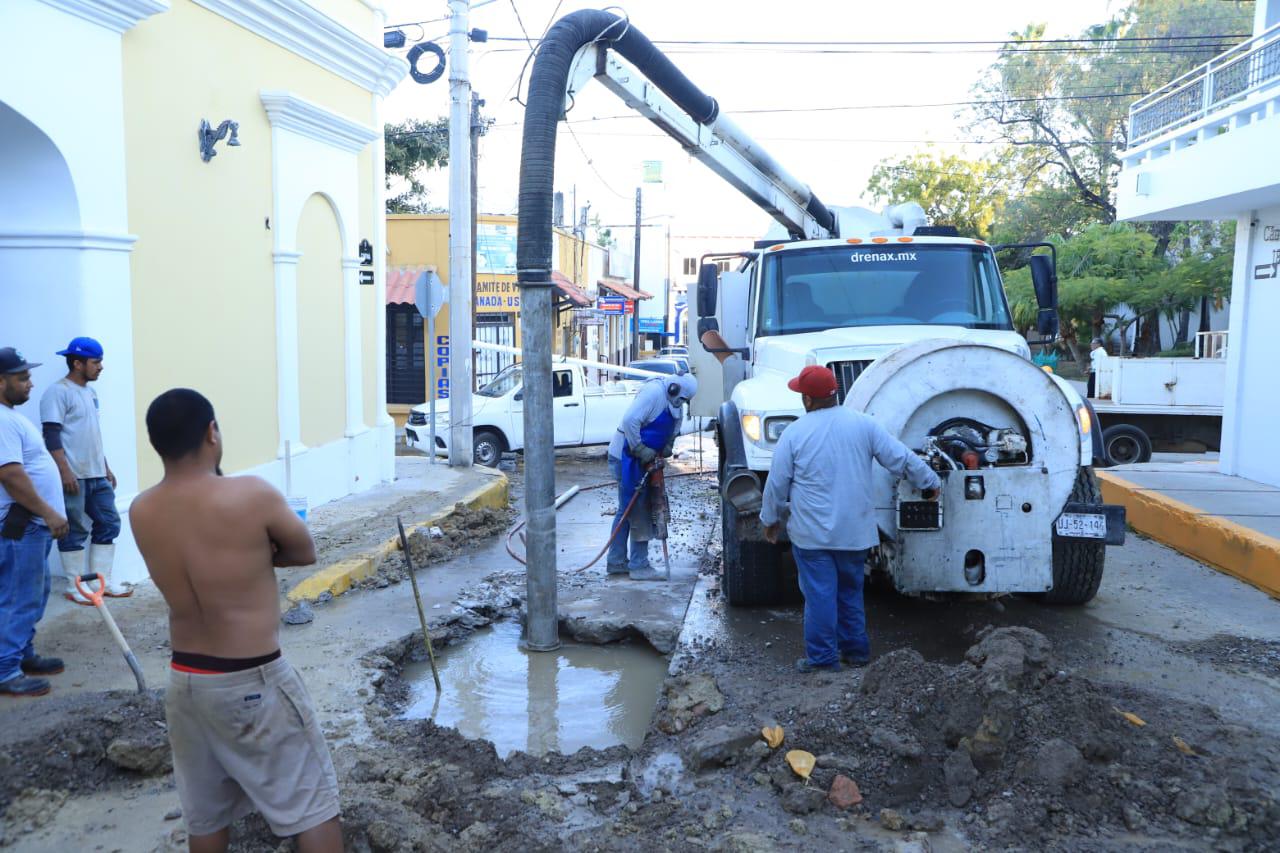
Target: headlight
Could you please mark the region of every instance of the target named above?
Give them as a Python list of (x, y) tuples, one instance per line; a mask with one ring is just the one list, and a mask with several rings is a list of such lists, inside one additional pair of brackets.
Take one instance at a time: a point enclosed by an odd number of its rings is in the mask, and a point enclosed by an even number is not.
[(766, 419), (764, 423), (764, 433), (765, 437), (768, 442), (775, 443), (779, 440), (784, 429), (797, 419), (794, 417), (772, 417)]
[(426, 414), (415, 410), (410, 412), (408, 422), (411, 425), (418, 426), (427, 425), (427, 418)]
[(748, 413), (741, 416), (741, 422), (743, 431), (747, 438), (753, 442), (758, 443), (761, 437), (761, 420), (758, 414)]

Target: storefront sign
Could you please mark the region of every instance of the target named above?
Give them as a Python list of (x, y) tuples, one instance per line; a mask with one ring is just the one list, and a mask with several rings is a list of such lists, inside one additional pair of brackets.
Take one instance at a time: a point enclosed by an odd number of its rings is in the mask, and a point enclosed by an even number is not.
[(477, 227), (476, 244), (476, 266), (478, 273), (494, 275), (516, 275), (516, 239), (517, 229), (515, 224), (478, 223)]
[(478, 278), (475, 285), (475, 309), (477, 313), (509, 313), (520, 310), (520, 292), (514, 276), (501, 278), (495, 277)]
[(579, 326), (603, 326), (606, 320), (606, 316), (604, 312), (597, 308), (579, 308), (573, 310), (574, 320), (575, 324)]
[(597, 302), (597, 308), (602, 314), (609, 315), (624, 315), (630, 313), (627, 309), (629, 301), (625, 297), (617, 296), (599, 296)]
[(665, 323), (663, 318), (659, 317), (640, 317), (638, 320), (638, 328), (641, 333), (648, 333), (665, 334)]

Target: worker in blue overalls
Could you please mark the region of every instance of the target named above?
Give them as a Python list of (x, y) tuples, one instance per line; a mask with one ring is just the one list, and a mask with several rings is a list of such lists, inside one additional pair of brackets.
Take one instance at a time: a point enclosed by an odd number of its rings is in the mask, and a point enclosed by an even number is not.
[[(608, 450), (610, 471), (619, 482), (618, 510), (613, 523), (614, 535), (608, 551), (607, 572), (609, 576), (629, 575), (632, 580), (659, 580), (666, 576), (652, 570), (648, 555), (649, 540), (653, 537), (652, 521), (645, 489), (636, 497), (636, 487), (642, 481), (645, 469), (657, 459), (671, 456), (675, 438), (680, 432), (684, 407), (697, 391), (697, 383), (693, 376), (685, 374), (647, 381), (627, 410)], [(635, 496), (629, 515), (625, 512)]]

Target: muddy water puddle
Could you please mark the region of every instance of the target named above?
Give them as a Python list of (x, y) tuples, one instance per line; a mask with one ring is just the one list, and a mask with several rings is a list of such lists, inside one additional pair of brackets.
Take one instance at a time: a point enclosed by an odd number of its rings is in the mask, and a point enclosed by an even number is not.
[(438, 699), (428, 663), (407, 665), (402, 675), (411, 685), (409, 702), (402, 716), (408, 719), (432, 718), (439, 725), (457, 728), (464, 736), (492, 741), (502, 758), (518, 750), (539, 755), (549, 752), (572, 753), (585, 746), (604, 748), (620, 744), (636, 749), (644, 739), (669, 661), (643, 644), (588, 645), (566, 642), (558, 652), (532, 653), (519, 649), (520, 626), (514, 622), (502, 622), (478, 632), (464, 643), (441, 651), (437, 656), (443, 690)]

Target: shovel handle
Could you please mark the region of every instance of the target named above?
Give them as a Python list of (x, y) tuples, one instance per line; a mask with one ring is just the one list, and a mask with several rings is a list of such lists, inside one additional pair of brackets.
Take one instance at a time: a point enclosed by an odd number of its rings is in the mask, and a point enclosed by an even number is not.
[[(105, 590), (105, 578), (97, 573), (86, 573), (75, 577), (74, 582), (77, 589), (82, 596), (93, 602), (95, 606), (101, 607), (103, 594)], [(86, 585), (96, 581), (97, 585), (96, 589)]]

